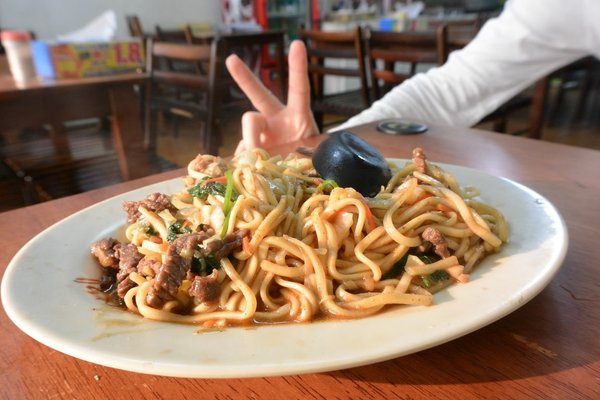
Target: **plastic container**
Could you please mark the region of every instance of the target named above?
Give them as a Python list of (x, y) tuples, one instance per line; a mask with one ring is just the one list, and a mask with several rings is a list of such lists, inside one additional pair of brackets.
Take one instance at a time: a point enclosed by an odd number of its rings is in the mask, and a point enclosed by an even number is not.
[(23, 31), (2, 31), (0, 34), (0, 39), (6, 51), (7, 56), (11, 73), (17, 83), (24, 83), (36, 78), (36, 71), (34, 66), (31, 45), (31, 34)]

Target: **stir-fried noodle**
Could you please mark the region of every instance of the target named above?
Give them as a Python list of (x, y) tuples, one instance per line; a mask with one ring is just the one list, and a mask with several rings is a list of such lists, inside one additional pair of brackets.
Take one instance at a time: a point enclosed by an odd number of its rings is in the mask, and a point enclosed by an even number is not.
[(507, 239), (508, 227), (500, 211), (475, 199), (479, 193), (474, 189), (461, 189), (451, 175), (425, 160), (420, 149), (414, 151), (415, 160), (403, 166), (392, 166), (393, 178), (375, 197), (366, 198), (352, 188), (343, 188), (316, 176), (311, 160), (302, 156), (272, 157), (263, 150), (254, 149), (228, 163), (211, 156), (199, 156), (189, 164), (185, 190), (171, 195), (156, 193), (143, 200), (124, 204), (130, 223), (126, 230), (126, 244), (107, 238), (92, 245), (92, 252), (99, 260), (104, 272), (101, 287), (131, 311), (149, 319), (196, 324), (207, 327), (254, 323), (272, 323), (313, 320), (320, 317), (357, 318), (373, 314), (390, 305), (431, 305), (434, 292), (456, 282), (468, 283), (470, 270), (489, 253), (497, 252)]

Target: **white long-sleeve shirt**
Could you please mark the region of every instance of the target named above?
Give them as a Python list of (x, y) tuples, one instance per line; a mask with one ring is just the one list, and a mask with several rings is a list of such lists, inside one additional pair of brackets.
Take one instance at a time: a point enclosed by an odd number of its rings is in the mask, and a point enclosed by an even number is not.
[(452, 53), (444, 65), (419, 74), (397, 86), (368, 109), (353, 117), (333, 130), (340, 129), (386, 118), (411, 118), (420, 121), (467, 127), (475, 124), (488, 114), (541, 77), (584, 56), (594, 55), (600, 59), (600, 0), (509, 0), (499, 17), (489, 20), (482, 28), (477, 36), (463, 49)]

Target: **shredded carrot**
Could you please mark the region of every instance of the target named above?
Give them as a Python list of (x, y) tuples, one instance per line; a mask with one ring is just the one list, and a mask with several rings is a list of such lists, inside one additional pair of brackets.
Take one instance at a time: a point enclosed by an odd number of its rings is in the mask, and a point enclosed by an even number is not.
[(428, 198), (432, 196), (432, 194), (428, 192), (423, 192), (415, 201), (415, 203)]
[(362, 201), (364, 207), (366, 215), (367, 227), (368, 232), (370, 232), (375, 229), (376, 229), (377, 226), (375, 222), (375, 219), (367, 203), (363, 200)]
[(213, 328), (216, 324), (216, 320), (209, 320), (204, 322), (203, 321), (202, 326), (205, 328)]
[(163, 239), (158, 236), (151, 236), (147, 239), (150, 241), (157, 244), (161, 244), (163, 241), (161, 240)]
[(203, 181), (202, 180), (201, 187), (203, 187), (205, 186), (209, 183), (218, 182), (224, 184), (226, 184), (227, 180), (227, 177), (225, 176), (221, 176), (219, 177), (218, 177), (207, 179)]
[(454, 211), (454, 210), (444, 204), (438, 204), (436, 207), (437, 210), (441, 211), (446, 213)]
[(242, 247), (243, 251), (249, 255), (253, 254), (252, 253), (249, 241), (250, 241), (248, 236), (244, 236), (242, 240)]
[(317, 186), (318, 186), (323, 182), (320, 179), (316, 178), (313, 179), (313, 184)]
[(169, 243), (162, 243), (160, 247), (161, 251), (166, 252), (167, 252), (169, 247)]

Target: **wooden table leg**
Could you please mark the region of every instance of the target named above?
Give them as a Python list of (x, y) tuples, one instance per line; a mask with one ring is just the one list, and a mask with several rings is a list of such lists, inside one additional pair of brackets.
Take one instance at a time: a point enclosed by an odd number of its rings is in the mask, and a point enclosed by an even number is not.
[(66, 130), (64, 125), (64, 121), (52, 121), (48, 127), (51, 139), (57, 159), (63, 161), (72, 160), (71, 150)]
[(142, 123), (139, 117), (139, 103), (132, 85), (113, 86), (109, 91), (110, 104), (113, 119), (112, 122), (112, 129), (113, 139), (121, 173), (122, 179), (127, 180), (143, 177), (155, 172), (151, 167), (149, 155), (144, 146), (144, 139)]

